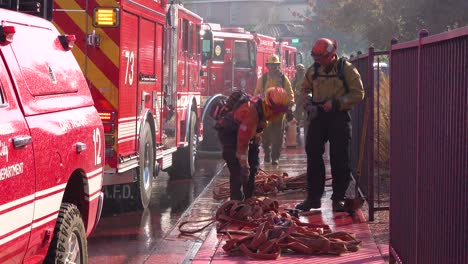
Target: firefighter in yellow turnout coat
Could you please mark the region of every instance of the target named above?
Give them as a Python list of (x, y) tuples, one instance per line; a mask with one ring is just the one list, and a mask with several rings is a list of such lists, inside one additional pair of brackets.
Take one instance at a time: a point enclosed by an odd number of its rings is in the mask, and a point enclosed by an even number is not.
[[(321, 198), (324, 192), (325, 180), (325, 167), (323, 158), (325, 142), (329, 141), (330, 153), (330, 160), (332, 179), (332, 202), (333, 211), (345, 211), (345, 194), (350, 182), (350, 172), (349, 146), (351, 139), (351, 122), (350, 109), (364, 99), (364, 90), (360, 75), (357, 69), (350, 63), (336, 57), (337, 42), (331, 39), (323, 38), (317, 41), (312, 50), (311, 54), (315, 62), (308, 70), (301, 88), (301, 96), (309, 116), (309, 124), (306, 141), (307, 165), (307, 198), (295, 208), (301, 210), (308, 210), (321, 207)], [(309, 93), (313, 97), (307, 96)]]
[(304, 121), (304, 111), (300, 93), (300, 91), (303, 81), (305, 77), (305, 66), (302, 64), (297, 64), (295, 70), (296, 68), (296, 74), (294, 78), (292, 80), (292, 87), (294, 91), (295, 95), (295, 101), (296, 105), (294, 113), (295, 118), (297, 122), (297, 137), (299, 140), (300, 132), (300, 128)]
[[(265, 62), (269, 72), (265, 74), (258, 80), (254, 95), (258, 95), (263, 93), (270, 87), (281, 87), (286, 90), (289, 97), (289, 109), (294, 105), (294, 94), (288, 77), (283, 74), (280, 69), (280, 61), (278, 55), (273, 55)], [(270, 122), (269, 122), (262, 135), (262, 146), (265, 154), (264, 161), (266, 163), (271, 161), (273, 165), (277, 165), (280, 157), (282, 147), (284, 131), (284, 113), (282, 117)]]

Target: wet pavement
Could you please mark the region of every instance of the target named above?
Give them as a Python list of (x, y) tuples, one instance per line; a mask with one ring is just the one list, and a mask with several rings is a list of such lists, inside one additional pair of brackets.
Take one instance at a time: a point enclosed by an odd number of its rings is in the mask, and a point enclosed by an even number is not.
[[(144, 211), (137, 210), (125, 204), (119, 203), (105, 203), (104, 214), (97, 228), (89, 239), (89, 263), (168, 263), (250, 263), (261, 262), (242, 256), (232, 257), (225, 254), (222, 248), (227, 238), (216, 233), (216, 225), (211, 225), (207, 228), (192, 235), (181, 235), (178, 228), (179, 224), (185, 221), (206, 220), (212, 218), (216, 211), (225, 200), (217, 200), (213, 198), (213, 189), (217, 183), (228, 181), (228, 172), (222, 160), (211, 158), (197, 160), (197, 173), (192, 179), (178, 180), (171, 179), (164, 173), (156, 178), (154, 191), (150, 207)], [(385, 263), (379, 250), (373, 239), (368, 226), (360, 210), (353, 217), (347, 213), (333, 213), (331, 209), (331, 188), (328, 181), (322, 201), (322, 208), (309, 216), (301, 216), (300, 220), (305, 222), (327, 224), (335, 231), (345, 231), (355, 233), (358, 239), (362, 241), (362, 245), (358, 252), (348, 253), (341, 256), (311, 256), (296, 254), (284, 254), (274, 263)], [(306, 171), (306, 157), (303, 147), (284, 149), (279, 165), (261, 164), (261, 168), (269, 173), (280, 174), (285, 171), (291, 176), (298, 176)], [(293, 208), (295, 204), (303, 200), (305, 196), (305, 190), (291, 190), (283, 192), (272, 198), (278, 200), (282, 210)], [(328, 179), (330, 176), (329, 159), (325, 157)], [(199, 227), (203, 224), (197, 224), (191, 227)], [(125, 191), (120, 190), (123, 196)]]
[[(88, 247), (89, 263), (143, 263), (149, 259), (152, 253), (166, 257), (171, 254), (177, 254), (177, 249), (181, 250), (177, 260), (173, 258), (171, 263), (183, 263), (187, 252), (200, 246), (202, 241), (184, 239), (175, 241), (169, 237), (173, 230), (185, 211), (193, 206), (194, 202), (206, 188), (212, 180), (223, 168), (225, 162), (215, 159), (199, 159), (197, 163), (197, 174), (191, 179), (175, 180), (170, 178), (164, 171), (155, 179), (150, 206), (144, 211), (136, 209), (131, 200), (131, 192), (129, 187), (124, 185), (111, 189), (109, 193), (120, 196), (119, 201), (106, 199), (101, 219), (96, 229), (88, 240)], [(158, 263), (170, 263), (164, 261)]]
[[(329, 225), (332, 231), (345, 231), (355, 234), (357, 239), (362, 242), (358, 251), (345, 253), (340, 256), (321, 255), (317, 256), (306, 255), (294, 253), (284, 253), (277, 260), (271, 261), (252, 259), (245, 256), (228, 256), (222, 248), (228, 239), (227, 235), (217, 234), (215, 226), (205, 236), (204, 242), (194, 257), (190, 259), (190, 263), (199, 264), (206, 263), (231, 264), (242, 263), (299, 263), (303, 264), (310, 263), (340, 263), (353, 264), (370, 263), (381, 264), (386, 263), (382, 254), (378, 247), (374, 241), (368, 225), (360, 209), (354, 215), (344, 212), (334, 213), (332, 210), (331, 193), (332, 195), (331, 182), (327, 180), (324, 196), (322, 198), (322, 206), (320, 210), (311, 210), (307, 216), (300, 216), (299, 218), (303, 223), (325, 224)], [(281, 175), (284, 171), (290, 176), (297, 176), (306, 172), (306, 156), (302, 147), (284, 149), (278, 165), (264, 164), (260, 165), (267, 173)], [(288, 190), (280, 192), (275, 196), (271, 197), (279, 202), (279, 211), (284, 212), (292, 208), (304, 199), (306, 195), (305, 190)], [(324, 159), (327, 171), (327, 179), (331, 178), (328, 154), (326, 152)], [(226, 181), (228, 177), (227, 171), (219, 175), (215, 182)], [(349, 187), (347, 197), (354, 197), (353, 186)]]

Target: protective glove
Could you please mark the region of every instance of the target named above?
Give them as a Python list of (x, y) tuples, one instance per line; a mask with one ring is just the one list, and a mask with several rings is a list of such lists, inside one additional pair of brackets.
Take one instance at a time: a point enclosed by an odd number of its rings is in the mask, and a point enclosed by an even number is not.
[(310, 92), (306, 97), (302, 106), (303, 106), (303, 110), (307, 112), (310, 107), (311, 106), (313, 105), (312, 96), (312, 95)]
[(318, 113), (318, 105), (315, 105), (312, 100), (312, 94), (308, 94), (304, 103), (304, 109), (308, 116), (308, 119), (311, 120), (315, 119), (317, 117)]
[(341, 105), (340, 101), (337, 99), (333, 99), (332, 102), (332, 111), (336, 112), (339, 111), (340, 111)]
[(261, 139), (262, 139), (261, 137), (262, 133), (257, 133), (252, 140), (253, 143), (257, 145), (260, 145), (261, 143)]
[(288, 122), (289, 122), (294, 119), (294, 117), (293, 113), (291, 109), (287, 109), (289, 110), (286, 112), (286, 118)]

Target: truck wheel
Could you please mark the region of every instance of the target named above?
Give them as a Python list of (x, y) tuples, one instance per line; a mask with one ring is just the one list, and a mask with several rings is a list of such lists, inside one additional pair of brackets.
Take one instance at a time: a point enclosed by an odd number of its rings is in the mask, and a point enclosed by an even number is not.
[(195, 173), (195, 162), (197, 154), (198, 136), (195, 130), (196, 130), (197, 117), (195, 112), (193, 110), (191, 113), (189, 132), (188, 130), (188, 146), (182, 149), (179, 149), (174, 155), (173, 165), (167, 171), (172, 178), (188, 178), (192, 177)]
[(81, 216), (81, 214), (77, 207), (73, 204), (67, 203), (62, 203), (54, 231), (53, 238), (49, 247), (47, 255), (44, 263), (71, 263), (84, 264), (88, 263), (87, 242), (85, 228)]
[[(215, 125), (215, 121), (210, 115), (206, 115), (203, 121), (204, 135), (203, 140), (201, 144), (203, 150), (206, 151), (221, 151), (222, 147), (219, 141), (217, 132), (214, 127)], [(212, 103), (209, 107), (213, 107), (217, 103)], [(209, 112), (212, 110), (210, 109), (207, 111)]]
[(195, 163), (197, 155), (198, 135), (196, 132), (196, 128), (197, 118), (196, 113), (192, 110), (191, 116), (189, 132), (188, 139), (189, 140), (187, 160), (188, 170), (188, 176), (191, 177), (194, 175), (196, 170)]
[(152, 183), (154, 168), (154, 164), (155, 160), (154, 155), (154, 146), (151, 129), (149, 124), (145, 124), (144, 128), (140, 133), (141, 137), (140, 144), (140, 155), (139, 166), (137, 172), (137, 177), (136, 188), (139, 205), (140, 209), (147, 208), (149, 204), (151, 199), (152, 187)]

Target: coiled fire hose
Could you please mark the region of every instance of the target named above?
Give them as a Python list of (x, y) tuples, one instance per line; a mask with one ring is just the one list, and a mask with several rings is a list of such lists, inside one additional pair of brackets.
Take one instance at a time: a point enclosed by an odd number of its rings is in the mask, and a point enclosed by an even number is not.
[[(274, 195), (281, 191), (301, 189), (305, 188), (306, 184), (306, 174), (302, 174), (297, 176), (291, 177), (286, 173), (281, 174), (283, 175), (270, 174), (260, 169), (255, 179), (255, 185), (254, 192), (256, 196)], [(225, 180), (218, 182), (213, 190), (213, 197), (219, 200), (224, 199), (229, 197), (229, 180)]]
[[(304, 254), (313, 255), (324, 254), (339, 255), (343, 253), (357, 251), (361, 241), (356, 240), (354, 234), (346, 232), (332, 232), (328, 225), (305, 223), (285, 212), (279, 212), (279, 205), (277, 201), (269, 198), (262, 199), (250, 198), (243, 202), (233, 200), (225, 202), (217, 211), (215, 217), (206, 220), (182, 222), (179, 226), (180, 234), (191, 234), (199, 232), (214, 222), (218, 222), (217, 232), (227, 234), (228, 239), (222, 249), (229, 255), (236, 255), (243, 254), (249, 257), (258, 259), (273, 260), (280, 257), (281, 252), (288, 251)], [(189, 224), (208, 222), (204, 227), (192, 229), (183, 227)]]

